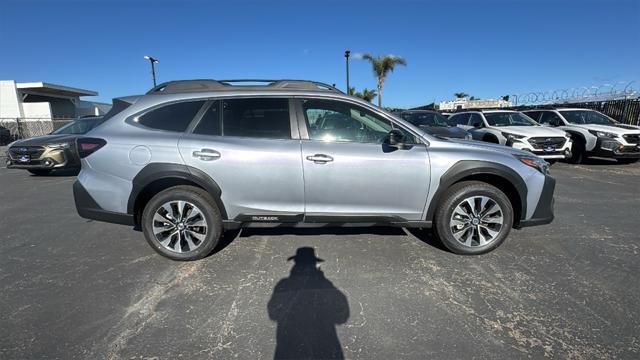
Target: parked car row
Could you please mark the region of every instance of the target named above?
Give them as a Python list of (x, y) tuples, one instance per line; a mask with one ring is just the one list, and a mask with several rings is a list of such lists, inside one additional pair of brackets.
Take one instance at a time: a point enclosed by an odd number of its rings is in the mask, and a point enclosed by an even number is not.
[(450, 126), (457, 126), (469, 132), (474, 140), (496, 143), (527, 151), (552, 162), (561, 159), (566, 159), (573, 163), (581, 163), (586, 158), (592, 156), (611, 158), (625, 164), (637, 162), (640, 158), (640, 126), (621, 124), (596, 110), (571, 108), (559, 108), (555, 109), (532, 109), (519, 112), (511, 110), (472, 110), (450, 114), (447, 121)]

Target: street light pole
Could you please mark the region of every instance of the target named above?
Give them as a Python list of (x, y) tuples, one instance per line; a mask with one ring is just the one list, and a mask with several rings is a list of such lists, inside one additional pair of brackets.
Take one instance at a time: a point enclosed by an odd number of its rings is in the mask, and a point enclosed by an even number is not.
[(144, 58), (145, 59), (149, 61), (151, 65), (152, 75), (153, 84), (154, 88), (156, 86), (156, 82), (155, 65), (157, 63), (160, 61), (150, 56), (145, 55)]
[(349, 82), (349, 61), (350, 51), (348, 50), (346, 50), (344, 55), (346, 60), (346, 80), (347, 94), (349, 94), (350, 85)]

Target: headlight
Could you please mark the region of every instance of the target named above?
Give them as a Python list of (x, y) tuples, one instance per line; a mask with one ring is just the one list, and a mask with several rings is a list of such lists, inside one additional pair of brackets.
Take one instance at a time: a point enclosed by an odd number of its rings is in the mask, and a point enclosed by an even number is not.
[(541, 158), (536, 156), (526, 155), (518, 155), (514, 154), (514, 156), (524, 164), (531, 167), (536, 169), (544, 174), (548, 174), (549, 170), (549, 164), (545, 160)]
[(518, 140), (523, 139), (527, 136), (523, 136), (510, 133), (506, 132), (502, 132), (502, 135), (506, 138), (510, 140)]
[(17, 141), (14, 141), (12, 142), (7, 145), (7, 149), (13, 146)]
[(617, 136), (616, 134), (607, 132), (591, 130), (589, 130), (590, 133), (598, 137), (609, 138), (616, 138)]
[(70, 147), (70, 143), (54, 143), (56, 144), (51, 144), (45, 145), (48, 147), (52, 149), (66, 149)]

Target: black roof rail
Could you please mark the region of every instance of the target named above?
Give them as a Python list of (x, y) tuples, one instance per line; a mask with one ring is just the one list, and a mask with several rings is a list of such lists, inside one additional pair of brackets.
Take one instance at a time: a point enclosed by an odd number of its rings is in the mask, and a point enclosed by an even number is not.
[[(192, 80), (181, 80), (165, 82), (156, 86), (147, 92), (147, 94), (169, 94), (187, 92), (199, 92), (216, 90), (235, 89), (242, 88), (263, 89), (266, 87), (280, 89), (317, 90), (322, 90), (341, 93), (343, 92), (333, 86), (320, 82), (305, 80), (276, 80), (254, 79), (212, 80), (214, 79), (196, 79)], [(252, 84), (238, 85), (244, 83), (250, 83)]]

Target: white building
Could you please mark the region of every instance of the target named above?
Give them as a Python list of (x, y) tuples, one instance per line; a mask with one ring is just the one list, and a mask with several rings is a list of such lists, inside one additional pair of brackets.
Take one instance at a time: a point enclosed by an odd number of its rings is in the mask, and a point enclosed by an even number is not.
[(475, 108), (495, 108), (510, 107), (514, 105), (510, 102), (503, 99), (477, 99), (471, 100), (467, 98), (463, 98), (450, 101), (446, 101), (440, 102), (439, 107), (439, 111), (450, 111), (466, 109)]
[(19, 83), (13, 80), (0, 80), (0, 130), (11, 131), (11, 136), (25, 137), (46, 134), (63, 124), (68, 120), (85, 115), (103, 115), (111, 108), (111, 104), (79, 100), (84, 96), (96, 96), (99, 92), (42, 82), (33, 82)]
[(97, 96), (98, 92), (94, 91), (53, 84), (42, 82), (36, 82), (18, 83), (13, 80), (0, 80), (0, 118), (13, 118), (67, 119), (85, 115), (102, 115), (111, 108), (110, 104), (79, 100), (83, 96)]

